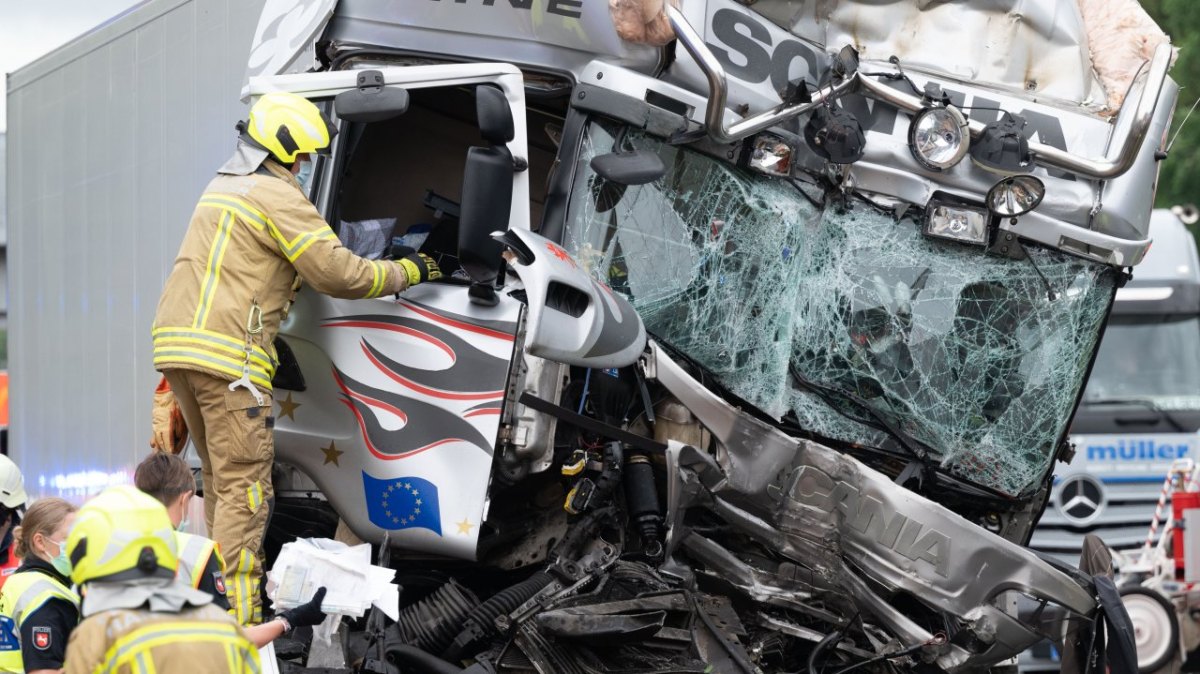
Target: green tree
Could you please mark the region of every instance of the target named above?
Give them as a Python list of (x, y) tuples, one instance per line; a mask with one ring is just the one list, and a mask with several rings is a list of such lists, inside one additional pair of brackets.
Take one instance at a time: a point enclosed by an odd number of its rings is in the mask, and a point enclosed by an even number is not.
[(1200, 203), (1200, 109), (1183, 125), (1189, 110), (1200, 96), (1200, 3), (1196, 0), (1142, 0), (1143, 7), (1171, 37), (1173, 45), (1178, 48), (1178, 56), (1170, 74), (1180, 87), (1171, 134), (1175, 139), (1168, 157), (1161, 166), (1156, 205), (1162, 207), (1186, 203)]

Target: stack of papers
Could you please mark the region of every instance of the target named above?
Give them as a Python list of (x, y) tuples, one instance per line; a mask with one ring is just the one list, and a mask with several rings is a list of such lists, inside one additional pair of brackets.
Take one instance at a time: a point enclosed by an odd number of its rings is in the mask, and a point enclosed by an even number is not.
[(374, 605), (392, 620), (397, 620), (399, 612), (399, 587), (393, 583), (395, 571), (389, 568), (376, 566), (371, 563), (371, 545), (365, 544), (352, 547), (330, 539), (301, 539), (284, 545), (273, 567), (267, 574), (267, 593), (277, 612), (307, 603), (321, 586), (328, 589), (321, 609), (329, 615), (323, 624), (314, 629), (315, 637), (328, 645), (343, 616), (361, 617)]

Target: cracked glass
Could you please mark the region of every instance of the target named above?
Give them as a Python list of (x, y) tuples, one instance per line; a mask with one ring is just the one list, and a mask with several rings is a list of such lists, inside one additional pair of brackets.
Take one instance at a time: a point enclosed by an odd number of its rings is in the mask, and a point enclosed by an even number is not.
[[(926, 238), (914, 217), (897, 218), (856, 199), (823, 205), (795, 181), (757, 174), (654, 137), (598, 121), (587, 127), (579, 160), (564, 243), (595, 276), (630, 298), (652, 335), (704, 366), (729, 391), (777, 419), (791, 414), (804, 429), (832, 440), (910, 452), (965, 480), (1009, 496), (1023, 496), (1036, 489), (1046, 473), (1077, 398), (1115, 290), (1116, 273), (1104, 265), (1028, 245), (1026, 260), (988, 255), (979, 248)], [(603, 180), (590, 169), (590, 159), (618, 148), (657, 152), (668, 172), (649, 185), (622, 187)]]

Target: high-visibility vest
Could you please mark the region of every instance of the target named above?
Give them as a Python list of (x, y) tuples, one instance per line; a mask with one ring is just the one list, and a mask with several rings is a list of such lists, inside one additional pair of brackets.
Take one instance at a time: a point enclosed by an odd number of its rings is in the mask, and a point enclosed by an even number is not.
[[(201, 536), (180, 532), (176, 532), (177, 551), (179, 564), (177, 574), (177, 578), (195, 588), (199, 587), (208, 560), (216, 551), (216, 543), (211, 539)], [(218, 553), (217, 557), (220, 570), (224, 575), (224, 561)]]
[(51, 599), (62, 599), (79, 608), (79, 598), (70, 588), (44, 573), (30, 570), (14, 574), (8, 578), (0, 592), (0, 673), (23, 673), (24, 669), (19, 640), (20, 629), (26, 619)]

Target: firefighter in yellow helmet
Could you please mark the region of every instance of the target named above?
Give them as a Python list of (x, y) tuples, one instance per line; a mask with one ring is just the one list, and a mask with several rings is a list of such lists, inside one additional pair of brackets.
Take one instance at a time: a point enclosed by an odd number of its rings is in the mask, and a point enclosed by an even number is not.
[(311, 154), (326, 152), (337, 130), (313, 103), (294, 94), (275, 93), (262, 96), (253, 106), (233, 157), (222, 167), (201, 196), (160, 299), (153, 330), (154, 366), (165, 374), (202, 463), (207, 528), (224, 556), (232, 611), (242, 625), (261, 623), (262, 545), (273, 497), (271, 474), (273, 456), (272, 378), (277, 362), (274, 339), (301, 278), (317, 291), (345, 298), (371, 298), (394, 293), (441, 275), (431, 258), (415, 253), (399, 261), (362, 259), (344, 248), (301, 189), (311, 168)]
[(176, 580), (177, 555), (173, 528), (163, 504), (131, 486), (111, 487), (82, 507), (67, 538), (67, 552), (72, 565), (71, 576), (83, 596), (81, 608), (84, 619), (69, 637), (65, 667), (66, 674), (91, 674), (95, 672), (156, 672), (255, 673), (260, 671), (259, 653), (230, 615), (212, 604), (210, 596)]

